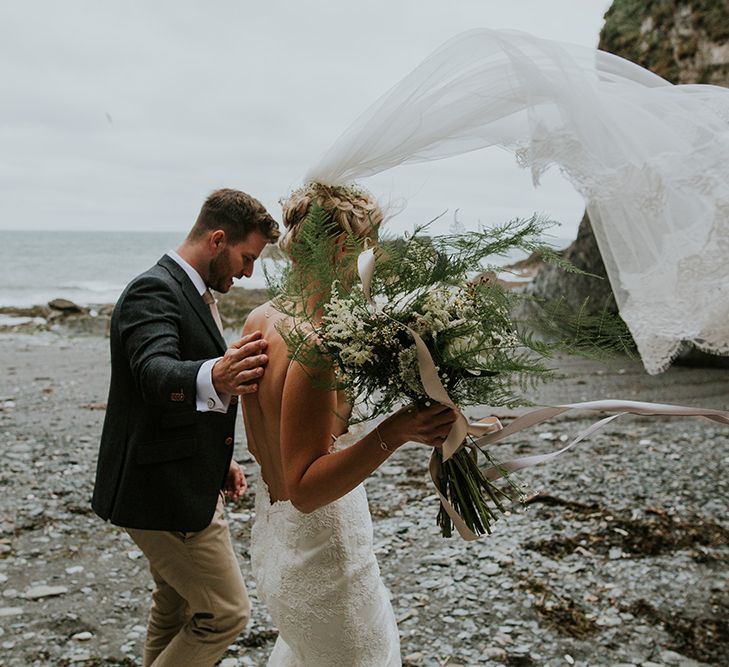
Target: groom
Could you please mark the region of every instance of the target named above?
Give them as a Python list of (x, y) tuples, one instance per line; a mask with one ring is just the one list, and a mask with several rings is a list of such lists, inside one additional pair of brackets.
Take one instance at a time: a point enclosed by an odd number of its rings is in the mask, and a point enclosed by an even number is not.
[(266, 245), (278, 239), (278, 225), (256, 199), (237, 190), (221, 189), (208, 196), (192, 229), (176, 252), (169, 251), (157, 264), (131, 282), (115, 306), (111, 322), (111, 383), (101, 442), (92, 505), (98, 516), (124, 528), (148, 559), (155, 585), (144, 650), (144, 667), (212, 666), (249, 621), (250, 606), (223, 512), (223, 495), (239, 498), (247, 488), (243, 472), (232, 458), (238, 395), (255, 392), (266, 363), (266, 342), (258, 331), (226, 347), (218, 312), (209, 288), (226, 293), (233, 284), (233, 277), (251, 276), (254, 263)]

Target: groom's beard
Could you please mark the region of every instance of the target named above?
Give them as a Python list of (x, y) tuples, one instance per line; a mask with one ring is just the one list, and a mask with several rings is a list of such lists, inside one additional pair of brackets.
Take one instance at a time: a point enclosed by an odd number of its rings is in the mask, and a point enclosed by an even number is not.
[(218, 292), (223, 293), (227, 293), (232, 285), (232, 280), (233, 276), (227, 250), (226, 250), (211, 260), (209, 265), (208, 278), (209, 287)]

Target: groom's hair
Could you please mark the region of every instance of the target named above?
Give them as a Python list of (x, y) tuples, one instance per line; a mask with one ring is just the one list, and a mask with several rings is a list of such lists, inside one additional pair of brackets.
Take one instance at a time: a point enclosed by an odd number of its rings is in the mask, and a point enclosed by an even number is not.
[(234, 244), (244, 240), (252, 231), (258, 231), (266, 237), (269, 243), (275, 243), (279, 236), (278, 224), (257, 199), (239, 190), (225, 188), (214, 191), (210, 194), (203, 205), (196, 221), (188, 235), (188, 239), (192, 241), (198, 240), (207, 233), (219, 229), (225, 231), (228, 242)]

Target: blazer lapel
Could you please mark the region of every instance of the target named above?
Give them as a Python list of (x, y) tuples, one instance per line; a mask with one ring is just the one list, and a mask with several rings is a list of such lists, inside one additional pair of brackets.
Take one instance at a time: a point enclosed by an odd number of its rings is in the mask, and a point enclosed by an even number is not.
[(180, 285), (183, 293), (192, 308), (201, 320), (205, 327), (216, 342), (221, 352), (224, 353), (227, 348), (227, 344), (221, 334), (213, 317), (209, 307), (204, 302), (201, 296), (192, 282), (185, 272), (176, 262), (166, 255), (158, 261), (158, 264), (165, 268)]

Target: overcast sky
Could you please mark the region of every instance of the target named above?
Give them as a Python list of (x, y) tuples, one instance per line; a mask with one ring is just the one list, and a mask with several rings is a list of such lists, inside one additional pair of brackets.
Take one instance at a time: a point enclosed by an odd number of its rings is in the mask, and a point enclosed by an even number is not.
[[(278, 199), (300, 183), (304, 172), (362, 110), (450, 36), (472, 27), (515, 28), (549, 38), (595, 46), (609, 0), (374, 0), (359, 2), (323, 0), (248, 1), (35, 1), (4, 3), (0, 18), (0, 229), (83, 229), (187, 231), (207, 193), (218, 187), (236, 187), (257, 196), (279, 220)], [(440, 229), (448, 228), (455, 209), (467, 229), (541, 211), (564, 223), (556, 236), (573, 237), (583, 210), (582, 200), (556, 172), (547, 176), (538, 190), (532, 190), (530, 174), (516, 167), (512, 155), (495, 149), (425, 165), (399, 167), (363, 183), (383, 199), (404, 198), (409, 205), (390, 225), (398, 232), (448, 209)]]

